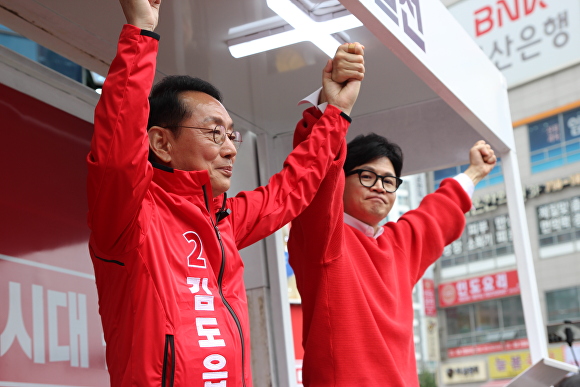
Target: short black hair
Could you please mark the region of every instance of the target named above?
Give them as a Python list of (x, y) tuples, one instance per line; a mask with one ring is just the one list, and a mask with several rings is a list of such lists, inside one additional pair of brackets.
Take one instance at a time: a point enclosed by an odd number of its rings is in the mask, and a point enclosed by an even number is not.
[(175, 136), (179, 136), (179, 131), (177, 127), (184, 119), (188, 118), (193, 114), (181, 101), (179, 97), (181, 93), (189, 91), (195, 91), (204, 93), (209, 95), (222, 103), (222, 96), (219, 90), (210, 83), (199, 78), (183, 75), (166, 76), (153, 87), (149, 98), (150, 110), (147, 130), (153, 126), (159, 126), (168, 128), (174, 131)]
[[(147, 127), (147, 130), (153, 126), (158, 126), (170, 129), (177, 138), (180, 134), (181, 130), (178, 126), (182, 123), (184, 119), (191, 117), (194, 112), (189, 110), (185, 104), (180, 99), (181, 92), (194, 91), (206, 93), (223, 104), (222, 96), (219, 90), (212, 84), (199, 78), (183, 75), (175, 75), (165, 77), (153, 87), (149, 99), (150, 110)], [(156, 161), (156, 156), (150, 148), (149, 153), (149, 161)]]
[(396, 144), (389, 141), (384, 137), (374, 133), (370, 133), (366, 135), (360, 135), (354, 138), (347, 146), (347, 153), (344, 168), (345, 173), (349, 172), (358, 166), (375, 160), (383, 157), (387, 157), (393, 165), (395, 172), (397, 178), (401, 176), (403, 161), (403, 154), (401, 148)]

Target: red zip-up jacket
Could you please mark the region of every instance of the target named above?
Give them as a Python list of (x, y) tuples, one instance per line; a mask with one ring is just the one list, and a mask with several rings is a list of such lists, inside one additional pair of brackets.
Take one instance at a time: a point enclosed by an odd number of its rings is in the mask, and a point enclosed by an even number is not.
[(208, 171), (183, 171), (153, 166), (148, 160), (148, 137), (146, 132), (149, 109), (148, 98), (154, 77), (159, 35), (125, 24), (120, 36), (117, 55), (111, 65), (95, 115), (95, 128), (88, 160), (88, 223), (91, 230), (89, 249), (94, 267), (99, 298), (99, 309), (105, 334), (107, 363), (112, 386), (251, 386), (250, 347), (246, 294), (243, 282), (243, 263), (237, 250), (259, 241), (297, 216), (310, 202), (337, 153), (348, 127), (350, 118), (333, 106), (329, 106), (306, 140), (289, 155), (282, 171), (271, 178), (268, 185), (226, 200), (230, 215), (220, 220), (215, 215), (222, 205), (223, 195), (213, 199)]
[[(471, 200), (459, 183), (453, 179), (445, 179), (437, 191), (426, 196), (417, 209), (407, 212), (396, 222), (389, 222), (384, 226), (384, 232), (376, 239), (345, 223), (343, 197), (345, 178), (343, 167), (346, 155), (346, 141), (342, 150), (330, 169), (310, 206), (293, 221), (288, 244), (289, 260), (296, 276), (297, 285), (302, 300), (304, 357), (302, 370), (304, 387), (346, 387), (359, 386), (382, 387), (418, 387), (414, 342), (412, 294), (413, 288), (428, 267), (440, 257), (445, 246), (460, 237), (465, 224), (465, 213), (471, 208)], [(295, 147), (308, 135), (307, 127), (298, 127), (294, 136)], [(319, 114), (315, 114), (306, 121), (313, 126)]]

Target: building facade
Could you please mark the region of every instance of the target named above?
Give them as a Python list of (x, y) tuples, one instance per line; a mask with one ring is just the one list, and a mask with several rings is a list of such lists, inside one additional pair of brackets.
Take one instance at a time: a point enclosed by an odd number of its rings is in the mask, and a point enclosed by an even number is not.
[[(580, 321), (580, 78), (579, 37), (573, 34), (580, 28), (580, 4), (576, 1), (504, 1), (464, 0), (445, 2), (449, 9), (506, 77), (517, 155), (525, 198), (525, 206), (542, 314), (547, 334), (550, 357), (573, 364), (580, 354), (580, 343), (575, 343), (574, 352), (563, 341), (562, 328), (564, 321)], [(502, 386), (530, 365), (529, 352), (500, 160), (494, 170), (477, 188), (474, 195), (474, 207), (467, 217), (467, 225), (461, 238), (447, 247), (435, 270), (441, 355), (440, 380), (442, 386)], [(433, 172), (434, 188), (444, 178), (461, 171), (466, 165)]]

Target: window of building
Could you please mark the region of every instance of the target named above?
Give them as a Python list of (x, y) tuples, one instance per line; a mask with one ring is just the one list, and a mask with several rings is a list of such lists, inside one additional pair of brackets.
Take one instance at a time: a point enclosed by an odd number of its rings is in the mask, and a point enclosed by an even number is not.
[(531, 169), (532, 173), (537, 173), (564, 165), (580, 161), (580, 107), (530, 124), (529, 123), (528, 130), (530, 147)]
[[(475, 190), (502, 183), (504, 180), (501, 165), (501, 158), (498, 157), (496, 166), (492, 170), (489, 174), (478, 183)], [(446, 178), (451, 178), (455, 176), (460, 173), (464, 172), (469, 166), (469, 164), (466, 164), (458, 166), (434, 171), (434, 185), (436, 190), (442, 181)]]
[(474, 316), (474, 327), (476, 331), (482, 331), (495, 330), (500, 328), (499, 317), (499, 308), (502, 306), (495, 300), (489, 300), (473, 304)]
[(94, 89), (99, 89), (104, 81), (104, 77), (90, 71), (54, 52), (24, 37), (4, 26), (0, 25), (0, 45), (5, 47), (22, 55), (33, 61), (37, 62), (70, 78), (78, 82), (86, 85)]
[(453, 335), (467, 333), (471, 332), (472, 328), (471, 319), (471, 305), (463, 305), (446, 309), (447, 320), (447, 329), (448, 335)]
[(505, 255), (513, 254), (513, 248), (512, 235), (508, 213), (501, 215), (467, 223), (466, 227), (461, 237), (449, 245), (445, 247), (441, 260), (441, 264), (443, 268), (489, 259)]
[(522, 304), (519, 296), (505, 298), (447, 308), (445, 309), (447, 326), (447, 348), (455, 348), (470, 345), (513, 340), (527, 337), (524, 321)]
[(520, 326), (525, 324), (523, 310), (521, 303), (521, 298), (517, 297), (508, 297), (500, 300), (504, 327), (511, 327)]
[(580, 319), (580, 286), (550, 291), (546, 292), (546, 300), (548, 315), (548, 323), (562, 322), (565, 320), (576, 320)]
[(539, 243), (541, 247), (569, 242), (576, 240), (580, 240), (580, 196), (569, 199), (562, 200), (555, 202), (546, 204), (537, 207), (537, 211), (538, 225), (540, 238)]

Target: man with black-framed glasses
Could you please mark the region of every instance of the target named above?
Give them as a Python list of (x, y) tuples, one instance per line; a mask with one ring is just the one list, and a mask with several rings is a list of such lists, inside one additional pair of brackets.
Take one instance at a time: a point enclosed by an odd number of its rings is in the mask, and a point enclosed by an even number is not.
[[(227, 198), (241, 137), (223, 104), (220, 92), (208, 82), (188, 76), (168, 76), (152, 88), (159, 36), (153, 31), (157, 25), (161, 0), (119, 0), (127, 21), (120, 34), (117, 54), (112, 63), (95, 112), (94, 133), (88, 158), (88, 221), (91, 232), (89, 247), (95, 273), (111, 386), (217, 386), (252, 387), (248, 309), (244, 281), (244, 265), (238, 251), (273, 233), (293, 219), (309, 204), (326, 173), (336, 158), (350, 123), (350, 111), (357, 97), (365, 71), (361, 45), (352, 43), (339, 46), (337, 56), (348, 60), (328, 61), (323, 71), (323, 89), (329, 104), (311, 128), (310, 136), (288, 156), (281, 171), (273, 176), (267, 185)], [(334, 82), (333, 73), (344, 67), (349, 76)], [(312, 115), (312, 108), (305, 111), (298, 127), (303, 128)]]
[[(445, 179), (437, 191), (426, 196), (418, 208), (403, 215), (398, 221), (379, 226), (389, 213), (396, 199), (396, 191), (403, 182), (400, 178), (403, 164), (403, 155), (400, 147), (379, 135), (373, 133), (356, 137), (343, 150), (328, 173), (311, 205), (292, 222), (288, 246), (290, 263), (293, 267), (302, 301), (304, 355), (302, 373), (304, 387), (348, 387), (353, 386), (418, 387), (414, 344), (412, 294), (413, 288), (428, 267), (440, 257), (445, 246), (461, 236), (465, 223), (464, 213), (471, 208), (471, 197), (475, 185), (492, 170), (496, 162), (493, 150), (483, 141), (477, 142), (470, 150), (470, 165), (466, 171), (452, 179)], [(309, 133), (309, 127), (295, 132), (294, 145), (300, 144)]]

